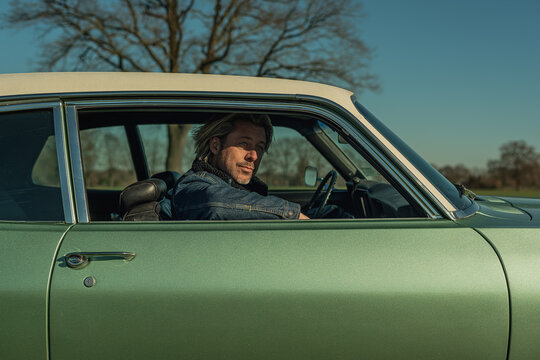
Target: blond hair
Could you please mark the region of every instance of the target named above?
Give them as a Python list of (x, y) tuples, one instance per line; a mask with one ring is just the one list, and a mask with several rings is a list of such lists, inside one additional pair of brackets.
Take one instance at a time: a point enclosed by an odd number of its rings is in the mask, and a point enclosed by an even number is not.
[(196, 158), (200, 160), (207, 161), (211, 153), (210, 148), (210, 139), (217, 136), (223, 142), (226, 136), (234, 130), (234, 121), (246, 121), (264, 128), (266, 139), (265, 152), (267, 151), (272, 141), (273, 133), (273, 128), (269, 116), (265, 114), (251, 114), (233, 113), (216, 120), (208, 122), (195, 131), (194, 135)]

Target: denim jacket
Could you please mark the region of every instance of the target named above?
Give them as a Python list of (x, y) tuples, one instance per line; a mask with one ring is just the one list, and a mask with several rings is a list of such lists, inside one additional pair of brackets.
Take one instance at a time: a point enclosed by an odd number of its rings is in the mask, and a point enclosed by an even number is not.
[[(299, 219), (300, 205), (274, 196), (267, 196), (263, 195), (266, 191), (266, 185), (254, 177), (249, 185), (243, 186), (237, 183), (226, 174), (204, 162), (196, 160), (191, 170), (184, 174), (172, 190), (172, 218), (176, 220), (231, 220), (254, 219)], [(262, 191), (260, 184), (265, 187)], [(250, 190), (254, 187), (256, 191)]]

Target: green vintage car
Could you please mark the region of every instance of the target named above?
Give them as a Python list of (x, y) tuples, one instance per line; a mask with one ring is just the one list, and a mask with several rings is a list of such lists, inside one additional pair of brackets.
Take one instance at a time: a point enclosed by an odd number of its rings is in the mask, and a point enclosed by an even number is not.
[[(454, 186), (414, 152), (343, 89), (309, 82), (229, 76), (107, 73), (52, 73), (0, 75), (0, 358), (9, 359), (381, 359), (540, 359), (540, 199), (471, 197), (465, 189)], [(303, 179), (338, 172), (335, 187), (321, 186), (329, 204), (338, 206), (355, 218), (323, 218), (310, 220), (192, 221), (126, 221), (126, 210), (118, 204), (121, 192), (128, 185), (164, 173), (176, 178), (193, 160), (190, 131), (206, 121), (233, 113), (268, 114), (275, 127), (275, 140), (257, 174), (270, 185), (270, 193), (306, 206), (316, 192)]]

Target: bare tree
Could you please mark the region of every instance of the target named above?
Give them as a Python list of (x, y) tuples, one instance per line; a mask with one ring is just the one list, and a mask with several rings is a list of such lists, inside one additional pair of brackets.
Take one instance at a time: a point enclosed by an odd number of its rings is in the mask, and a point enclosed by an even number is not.
[(458, 184), (462, 184), (470, 186), (469, 182), (472, 175), (471, 170), (466, 167), (466, 166), (462, 164), (458, 164), (454, 166), (450, 165), (446, 165), (438, 169), (440, 173), (453, 183)]
[(503, 185), (513, 185), (518, 191), (523, 186), (532, 186), (536, 185), (536, 176), (540, 167), (540, 155), (536, 153), (534, 147), (528, 145), (524, 140), (518, 141), (511, 141), (500, 146), (500, 160), (493, 160), (488, 163), (488, 167), (491, 173), (496, 174), (501, 177)]
[[(368, 71), (371, 51), (361, 39), (359, 26), (362, 16), (361, 4), (354, 0), (147, 0), (13, 0), (9, 10), (3, 18), (10, 27), (25, 27), (35, 25), (44, 38), (41, 67), (47, 70), (97, 70), (220, 73), (291, 78), (320, 81), (352, 88), (358, 92), (364, 89), (378, 90), (377, 78)], [(169, 145), (167, 169), (179, 168), (189, 128), (170, 125), (169, 130)]]

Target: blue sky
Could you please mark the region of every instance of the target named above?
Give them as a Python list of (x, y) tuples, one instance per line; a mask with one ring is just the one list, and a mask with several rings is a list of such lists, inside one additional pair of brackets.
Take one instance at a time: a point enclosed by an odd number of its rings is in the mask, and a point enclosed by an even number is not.
[[(429, 161), (438, 165), (462, 163), (472, 167), (484, 167), (487, 160), (497, 158), (500, 145), (511, 140), (524, 140), (540, 152), (540, 21), (540, 1), (536, 0), (403, 0), (362, 0), (365, 16), (360, 20), (360, 37), (375, 49), (371, 70), (380, 77), (381, 93), (363, 93), (358, 97), (364, 105)], [(0, 43), (3, 50), (0, 59), (0, 73), (36, 71), (35, 59), (39, 56), (39, 38), (30, 30), (0, 30)], [(0, 0), (0, 11), (6, 10), (9, 0)]]
[(381, 120), (429, 161), (439, 165), (463, 163), (469, 166), (484, 167), (487, 160), (498, 157), (500, 145), (511, 140), (524, 140), (540, 152), (540, 0), (517, 0), (513, 1), (495, 0), (455, 0), (449, 1), (425, 0), (392, 1), (388, 0), (364, 0), (363, 38), (376, 49), (372, 65), (372, 71), (380, 76), (383, 91), (379, 94), (364, 93), (359, 100)]

